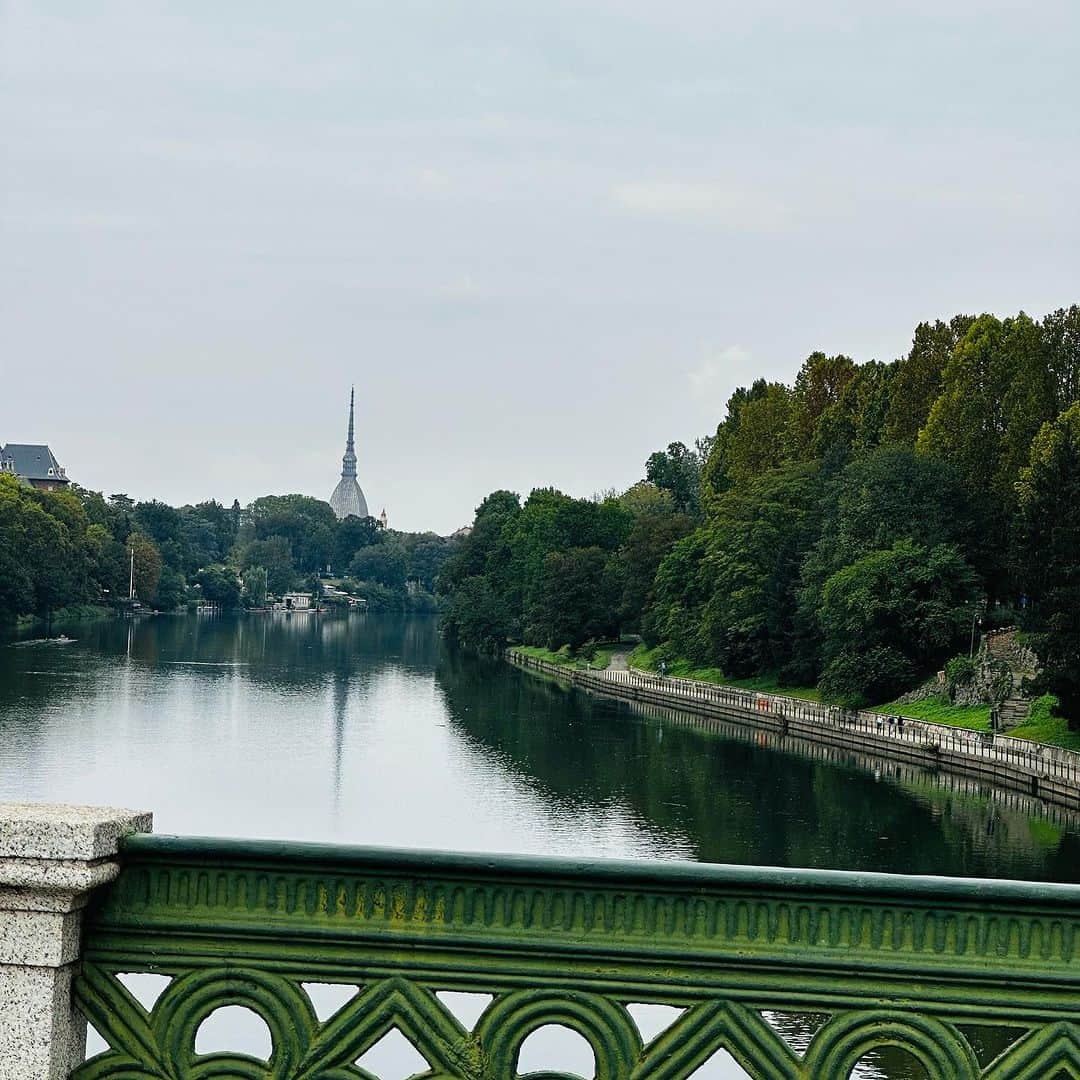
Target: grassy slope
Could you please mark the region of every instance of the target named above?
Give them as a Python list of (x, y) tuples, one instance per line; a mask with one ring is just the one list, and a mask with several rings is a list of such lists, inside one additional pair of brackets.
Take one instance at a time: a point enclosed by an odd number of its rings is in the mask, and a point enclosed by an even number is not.
[[(820, 693), (813, 687), (788, 687), (780, 685), (774, 676), (762, 676), (746, 679), (727, 678), (719, 668), (699, 668), (684, 660), (676, 660), (668, 663), (666, 673), (671, 676), (733, 686), (765, 693), (774, 693), (814, 701), (820, 701)], [(661, 653), (660, 649), (649, 650), (643, 644), (637, 646), (628, 659), (630, 666), (649, 671), (656, 671)]]
[(1009, 732), (1010, 736), (1061, 747), (1080, 752), (1080, 732), (1069, 730), (1067, 719), (1053, 716), (1051, 711), (1056, 703), (1056, 699), (1051, 695), (1044, 695), (1034, 701), (1027, 721)]
[(614, 645), (598, 646), (591, 661), (581, 657), (573, 657), (566, 646), (557, 651), (550, 650), (537, 646), (528, 646), (520, 645), (514, 647), (514, 651), (552, 664), (582, 670), (586, 669), (599, 670), (607, 668), (618, 647)]
[[(896, 702), (874, 707), (870, 711), (982, 732), (990, 731), (990, 705), (958, 706), (936, 699), (922, 701), (903, 704)], [(1034, 701), (1028, 721), (1006, 733), (1011, 737), (1064, 748), (1080, 752), (1080, 732), (1070, 730), (1066, 719), (1051, 715), (1057, 700), (1049, 694)], [(816, 701), (821, 701), (820, 694), (815, 688), (783, 687), (773, 677), (765, 676), (749, 679), (728, 679), (718, 668), (696, 668), (686, 660), (676, 660), (668, 664), (666, 672), (670, 675)], [(643, 644), (636, 647), (629, 657), (630, 666), (652, 671), (656, 669), (660, 656), (660, 649), (649, 650)]]
[(940, 725), (963, 728), (984, 732), (990, 732), (990, 705), (964, 706), (953, 705), (938, 699), (928, 699), (911, 703), (901, 703), (897, 702), (875, 707), (872, 711), (919, 720)]

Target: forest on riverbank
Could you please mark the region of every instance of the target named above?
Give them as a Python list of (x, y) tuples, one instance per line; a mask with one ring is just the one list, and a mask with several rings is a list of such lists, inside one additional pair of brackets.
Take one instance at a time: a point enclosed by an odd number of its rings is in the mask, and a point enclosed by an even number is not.
[(500, 649), (510, 642), (586, 651), (593, 642), (636, 632), (656, 654), (742, 679), (766, 676), (792, 686), (816, 685), (827, 699), (854, 705), (890, 700), (968, 650), (978, 629), (1017, 624), (1043, 661), (1042, 689), (1056, 693), (1067, 716), (1080, 717), (1080, 305), (1039, 318), (962, 315), (917, 325), (908, 355), (889, 363), (814, 352), (789, 384), (760, 380), (733, 393), (715, 431), (689, 447), (677, 442), (649, 456), (643, 480), (627, 490), (581, 499), (538, 487), (523, 502), (515, 492), (495, 491), (479, 505), (470, 534), (450, 556), (437, 583), (447, 602), (445, 626), (452, 638), (481, 649)]
[(133, 580), (135, 596), (144, 606), (166, 611), (205, 601), (223, 608), (258, 607), (294, 588), (321, 594), (324, 575), (333, 574), (348, 594), (363, 598), (372, 611), (434, 611), (434, 581), (454, 542), (431, 533), (411, 534), (388, 529), (372, 517), (338, 520), (327, 502), (303, 495), (263, 496), (242, 509), (237, 502), (230, 509), (214, 500), (175, 508), (157, 500), (136, 502), (124, 494), (105, 495), (77, 487), (58, 492), (39, 491), (7, 474), (0, 476), (0, 625), (28, 615), (46, 618), (57, 611), (89, 604), (114, 604), (127, 600)]

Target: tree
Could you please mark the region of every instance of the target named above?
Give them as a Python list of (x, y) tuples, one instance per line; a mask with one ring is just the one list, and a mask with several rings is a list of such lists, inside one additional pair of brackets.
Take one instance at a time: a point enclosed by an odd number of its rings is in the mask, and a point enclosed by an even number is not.
[(424, 589), (433, 592), (442, 567), (450, 556), (453, 549), (453, 542), (434, 534), (421, 534), (410, 538), (406, 544), (407, 558), (406, 574), (408, 579), (418, 581)]
[[(829, 697), (849, 705), (873, 704), (897, 695), (918, 673), (925, 673), (957, 649), (968, 625), (976, 578), (956, 546), (942, 544), (930, 549), (905, 538), (886, 549), (873, 551), (838, 571), (825, 582), (817, 615), (825, 667), (820, 685)], [(872, 664), (860, 659), (873, 653)]]
[(823, 410), (814, 429), (810, 445), (811, 454), (824, 460), (829, 471), (843, 464), (852, 452), (872, 450), (883, 441), (892, 382), (896, 367), (872, 361), (857, 367), (853, 375), (843, 386), (837, 399)]
[(285, 537), (277, 535), (265, 540), (255, 540), (248, 544), (243, 550), (240, 562), (241, 569), (245, 571), (255, 567), (261, 567), (266, 575), (266, 586), (270, 593), (276, 596), (280, 596), (294, 587), (297, 577), (290, 543)]
[(1020, 550), (1021, 581), (1031, 600), (1038, 635), (1037, 648), (1043, 661), (1046, 682), (1059, 699), (1062, 712), (1069, 718), (1071, 726), (1080, 728), (1080, 517), (1080, 401), (1043, 426), (1032, 444), (1029, 465), (1022, 471), (1018, 487), (1017, 539)]
[(367, 582), (375, 582), (394, 590), (400, 591), (404, 589), (406, 578), (406, 558), (400, 544), (388, 542), (370, 545), (357, 551), (350, 564), (349, 573), (351, 577)]
[(739, 485), (791, 459), (792, 451), (789, 429), (794, 409), (793, 394), (784, 384), (768, 383), (755, 388), (750, 398), (738, 407), (738, 423), (722, 437), (719, 432), (712, 453), (717, 459), (710, 470), (715, 487), (720, 476), (724, 478), (722, 486)]
[(639, 513), (624, 543), (610, 558), (607, 569), (612, 587), (616, 589), (619, 597), (617, 611), (620, 624), (627, 630), (637, 630), (652, 593), (655, 576), (660, 564), (674, 544), (692, 531), (693, 522), (690, 516), (672, 511), (673, 501), (669, 500), (652, 511)]
[(701, 612), (702, 639), (708, 643), (709, 662), (731, 675), (746, 676), (755, 672), (779, 670), (792, 659), (800, 574), (804, 558), (820, 533), (820, 487), (818, 466), (808, 462), (773, 470), (718, 498), (708, 520), (706, 558), (709, 568), (709, 594)]
[(25, 547), (22, 542), (24, 526), (23, 521), (26, 510), (22, 497), (22, 486), (14, 476), (0, 475), (0, 621), (7, 621), (32, 609), (34, 598), (34, 583), (33, 570), (26, 557)]
[(906, 358), (899, 363), (890, 389), (884, 434), (886, 440), (914, 445), (927, 421), (931, 408), (941, 392), (943, 372), (957, 344), (975, 321), (971, 316), (957, 315), (947, 323), (941, 321), (920, 323), (915, 329), (911, 348)]
[(688, 448), (682, 442), (672, 442), (665, 450), (652, 453), (646, 463), (646, 479), (656, 487), (669, 492), (678, 511), (691, 516), (696, 515), (700, 508), (700, 490), (702, 461), (697, 452)]
[(187, 589), (183, 574), (172, 568), (167, 566), (163, 568), (154, 599), (154, 607), (164, 611), (172, 611), (179, 607), (185, 600)]
[(551, 552), (545, 557), (543, 578), (530, 613), (530, 621), (526, 629), (526, 637), (555, 649), (568, 644), (574, 651), (590, 639), (611, 637), (617, 631), (616, 594), (605, 574), (608, 554), (598, 547), (571, 549), (565, 552)]
[(790, 447), (794, 456), (804, 460), (811, 455), (819, 421), (827, 411), (836, 407), (847, 384), (854, 378), (857, 369), (853, 360), (843, 355), (829, 356), (819, 351), (811, 354), (804, 363), (795, 380), (789, 426)]
[(200, 586), (204, 600), (216, 604), (225, 609), (231, 609), (239, 606), (241, 595), (241, 584), (234, 570), (225, 566), (218, 565), (201, 568), (196, 575), (196, 583)]
[(244, 604), (249, 607), (261, 607), (267, 602), (267, 595), (268, 575), (266, 569), (260, 566), (253, 566), (246, 570), (242, 576), (242, 582), (243, 586), (242, 597)]
[(448, 608), (443, 624), (449, 636), (461, 644), (483, 651), (500, 651), (505, 647), (508, 639), (516, 629), (517, 621), (505, 597), (496, 590), (489, 579), (476, 575), (457, 582), (448, 600)]
[(704, 605), (712, 594), (711, 568), (706, 559), (709, 535), (705, 528), (699, 528), (675, 544), (659, 565), (653, 587), (653, 599), (642, 622), (642, 634), (649, 646), (668, 643), (677, 654), (708, 665), (712, 660), (710, 645), (704, 636), (701, 616)]
[(639, 481), (622, 494), (614, 497), (637, 520), (648, 517), (669, 517), (676, 513), (676, 503), (671, 491), (660, 487), (649, 481)]
[(332, 565), (338, 573), (342, 573), (346, 571), (353, 557), (359, 549), (375, 545), (385, 539), (385, 531), (378, 520), (370, 516), (362, 518), (350, 514), (337, 524)]
[(155, 544), (148, 537), (138, 532), (132, 532), (128, 538), (129, 557), (133, 557), (133, 581), (136, 597), (150, 604), (156, 596), (163, 569), (163, 560)]
[(265, 540), (279, 535), (289, 541), (296, 571), (301, 574), (321, 572), (330, 562), (334, 552), (338, 521), (328, 503), (304, 495), (292, 494), (283, 496), (265, 496), (254, 501), (247, 510), (247, 526), (255, 535), (243, 538)]

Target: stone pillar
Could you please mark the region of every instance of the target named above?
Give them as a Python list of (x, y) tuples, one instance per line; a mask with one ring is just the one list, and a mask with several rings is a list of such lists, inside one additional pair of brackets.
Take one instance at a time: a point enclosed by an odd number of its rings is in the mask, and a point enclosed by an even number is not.
[(86, 1022), (73, 1008), (71, 988), (80, 950), (82, 911), (93, 891), (118, 876), (118, 839), (127, 833), (151, 831), (152, 817), (149, 813), (103, 808), (24, 804), (0, 804), (0, 1080), (65, 1080), (85, 1056)]

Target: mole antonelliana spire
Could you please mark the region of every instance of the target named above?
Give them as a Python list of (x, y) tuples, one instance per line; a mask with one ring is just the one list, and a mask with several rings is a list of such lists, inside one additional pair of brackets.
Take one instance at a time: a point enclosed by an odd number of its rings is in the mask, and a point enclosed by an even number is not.
[(349, 516), (368, 517), (368, 510), (365, 498), (356, 478), (356, 457), (354, 443), (354, 387), (350, 392), (350, 401), (347, 439), (345, 452), (343, 456), (341, 477), (330, 498), (330, 504), (339, 520)]

